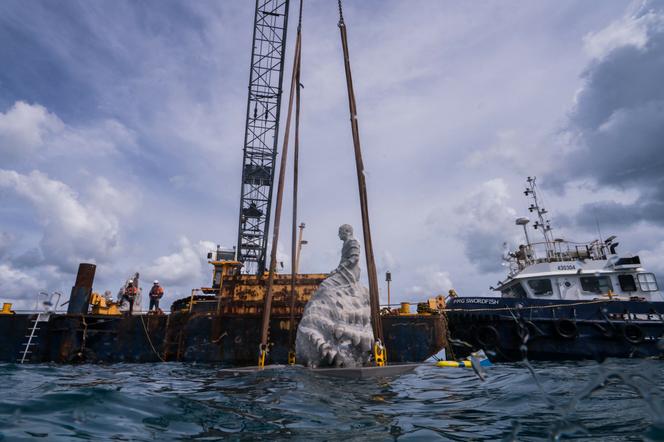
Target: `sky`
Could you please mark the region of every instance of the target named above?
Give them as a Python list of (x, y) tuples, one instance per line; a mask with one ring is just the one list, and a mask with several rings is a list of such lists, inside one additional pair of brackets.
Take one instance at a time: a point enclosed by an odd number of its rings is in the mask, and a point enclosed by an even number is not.
[[(504, 276), (503, 251), (524, 241), (515, 219), (529, 214), (523, 193), (526, 176), (536, 176), (556, 236), (582, 242), (617, 234), (620, 253), (641, 255), (643, 264), (664, 279), (664, 86), (664, 1), (540, 1), (346, 0), (344, 5), (366, 171), (374, 247), (380, 280), (388, 269), (392, 274), (392, 302), (422, 300), (454, 289), (462, 296), (496, 295), (488, 289)], [(131, 273), (139, 271), (144, 281), (159, 279), (165, 289), (164, 305), (212, 281), (206, 253), (217, 245), (235, 246), (254, 5), (248, 0), (36, 1), (4, 0), (0, 8), (0, 299), (29, 309), (40, 291), (69, 293), (80, 261), (98, 264), (94, 290), (116, 292)], [(362, 235), (336, 1), (305, 0), (303, 17), (302, 102), (299, 221), (307, 224), (300, 271), (318, 273), (336, 268), (340, 254), (337, 226), (348, 222)], [(286, 197), (279, 254), (288, 272), (290, 235), (290, 200)], [(290, 77), (296, 27), (290, 22), (285, 79)], [(297, 2), (291, 2), (291, 17), (296, 17)], [(285, 195), (290, 195), (289, 168)]]

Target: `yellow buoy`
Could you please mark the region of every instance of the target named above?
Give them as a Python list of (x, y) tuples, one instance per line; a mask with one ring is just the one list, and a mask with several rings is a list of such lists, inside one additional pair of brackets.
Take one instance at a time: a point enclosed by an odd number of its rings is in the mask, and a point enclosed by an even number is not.
[(463, 360), (465, 361), (439, 361), (434, 364), (438, 367), (442, 367), (463, 368), (468, 368), (472, 367), (471, 362), (467, 360)]

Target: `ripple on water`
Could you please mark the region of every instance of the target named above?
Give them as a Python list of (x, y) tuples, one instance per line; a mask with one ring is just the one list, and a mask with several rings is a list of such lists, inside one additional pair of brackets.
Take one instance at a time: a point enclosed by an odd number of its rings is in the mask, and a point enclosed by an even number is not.
[(352, 381), (316, 376), (305, 370), (290, 368), (238, 375), (221, 374), (214, 366), (178, 364), (37, 366), (0, 365), (0, 439), (96, 440), (245, 439), (363, 440), (497, 440), (537, 440), (560, 436), (608, 440), (643, 439), (664, 440), (664, 430), (662, 393), (664, 366), (660, 361), (609, 361), (602, 365), (590, 362), (550, 363), (532, 363), (537, 381), (525, 364), (502, 364), (487, 368), (487, 381), (481, 382), (472, 370), (423, 366), (411, 373), (395, 379)]

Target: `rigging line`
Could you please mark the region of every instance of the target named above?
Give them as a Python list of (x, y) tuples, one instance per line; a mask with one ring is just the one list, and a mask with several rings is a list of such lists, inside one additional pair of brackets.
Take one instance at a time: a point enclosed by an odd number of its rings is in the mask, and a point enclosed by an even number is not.
[[(288, 148), (294, 95), (296, 83), (296, 69), (293, 69), (291, 81), (288, 110), (280, 166), (277, 195), (270, 260), (268, 279), (262, 315), (261, 340), (259, 348), (259, 366), (262, 366), (262, 362), (267, 349), (271, 308), (273, 293), (274, 276), (276, 268), (276, 256), (278, 244), (281, 214)], [(300, 57), (300, 46), (299, 39), (296, 43), (294, 58), (294, 66), (298, 66), (298, 61)]]
[(342, 4), (342, 0), (338, 0), (338, 4), (339, 20), (339, 26), (345, 25), (344, 24), (343, 11)]
[(294, 67), (295, 73), (296, 90), (295, 109), (295, 128), (294, 139), (293, 162), (293, 191), (292, 214), (291, 263), (291, 286), (290, 307), (289, 330), (289, 350), (294, 352), (295, 346), (295, 301), (296, 293), (295, 289), (297, 260), (296, 254), (297, 246), (297, 218), (299, 158), (299, 134), (300, 120), (301, 98), (301, 31), (303, 0), (300, 0), (299, 23), (298, 22), (296, 44), (299, 49), (300, 53), (297, 59), (297, 63)]
[(369, 288), (371, 311), (371, 321), (375, 339), (380, 341), (381, 346), (385, 344), (383, 337), (380, 314), (380, 304), (376, 271), (371, 235), (365, 175), (360, 142), (358, 118), (351, 69), (346, 27), (344, 22), (342, 5), (341, 0), (338, 0), (339, 10), (339, 26), (343, 53), (348, 95), (351, 126), (355, 155), (362, 222)]
[(302, 22), (303, 6), (303, 0), (300, 0), (299, 6), (298, 25), (298, 26), (297, 30), (299, 34), (301, 31)]
[(152, 350), (159, 359), (161, 362), (165, 362), (164, 358), (159, 354), (155, 348), (151, 339), (145, 323), (144, 320), (143, 316), (141, 313), (140, 317), (143, 328), (144, 332), (145, 330), (145, 335), (150, 346)]

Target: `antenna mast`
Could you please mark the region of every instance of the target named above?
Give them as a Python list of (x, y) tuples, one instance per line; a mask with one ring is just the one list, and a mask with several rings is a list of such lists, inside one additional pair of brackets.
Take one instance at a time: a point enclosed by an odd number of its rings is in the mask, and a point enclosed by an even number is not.
[(537, 194), (536, 177), (527, 177), (527, 185), (524, 194), (531, 197), (533, 202), (529, 205), (529, 212), (537, 214), (537, 219), (533, 225), (533, 228), (540, 231), (544, 238), (545, 247), (548, 259), (555, 252), (552, 230), (549, 219), (544, 216), (549, 212), (545, 208), (540, 206), (539, 200)]

